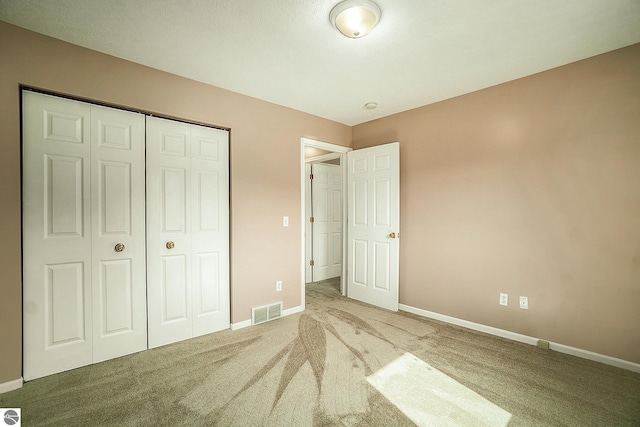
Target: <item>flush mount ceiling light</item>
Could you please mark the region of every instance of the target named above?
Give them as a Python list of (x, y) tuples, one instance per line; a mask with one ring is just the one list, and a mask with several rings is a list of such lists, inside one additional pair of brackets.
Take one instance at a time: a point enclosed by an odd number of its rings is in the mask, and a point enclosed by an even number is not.
[(346, 0), (337, 4), (330, 12), (330, 22), (344, 35), (351, 38), (360, 38), (365, 36), (373, 29), (380, 19), (381, 13), (380, 9), (374, 2), (367, 0)]

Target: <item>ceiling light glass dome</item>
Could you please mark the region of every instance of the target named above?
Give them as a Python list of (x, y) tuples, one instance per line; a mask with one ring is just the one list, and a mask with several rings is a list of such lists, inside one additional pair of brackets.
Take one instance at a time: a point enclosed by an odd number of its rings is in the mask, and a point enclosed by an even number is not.
[(345, 0), (334, 7), (330, 13), (330, 22), (344, 35), (351, 38), (361, 38), (368, 34), (375, 26), (379, 22), (381, 14), (380, 9), (376, 4), (368, 0)]

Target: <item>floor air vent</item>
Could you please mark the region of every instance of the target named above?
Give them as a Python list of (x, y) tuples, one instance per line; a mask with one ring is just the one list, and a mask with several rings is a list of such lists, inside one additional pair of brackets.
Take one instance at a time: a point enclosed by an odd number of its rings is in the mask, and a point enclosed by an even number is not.
[(282, 301), (274, 304), (252, 308), (252, 324), (254, 325), (262, 323), (278, 318), (282, 316)]

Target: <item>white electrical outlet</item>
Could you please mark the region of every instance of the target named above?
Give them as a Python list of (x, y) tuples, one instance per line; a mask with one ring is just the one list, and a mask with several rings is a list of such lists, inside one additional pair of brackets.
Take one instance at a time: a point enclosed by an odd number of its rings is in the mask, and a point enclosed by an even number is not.
[(277, 281), (276, 284), (276, 291), (281, 291), (282, 289), (282, 281)]
[(500, 293), (500, 295), (499, 304), (503, 306), (508, 306), (508, 294), (504, 293)]
[(524, 296), (520, 296), (519, 300), (521, 309), (528, 309), (528, 297)]
[(283, 225), (284, 227), (288, 227), (289, 225), (289, 218), (288, 216), (284, 216), (283, 219)]

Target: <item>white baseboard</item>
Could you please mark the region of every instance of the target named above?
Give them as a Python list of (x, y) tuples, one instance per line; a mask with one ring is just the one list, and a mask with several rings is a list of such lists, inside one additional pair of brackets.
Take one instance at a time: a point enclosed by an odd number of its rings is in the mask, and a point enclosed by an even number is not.
[(21, 376), (21, 378), (11, 381), (3, 383), (0, 383), (0, 394), (15, 390), (21, 388), (23, 384), (23, 379)]
[(632, 371), (640, 373), (640, 364), (609, 356), (561, 344), (550, 342), (550, 349), (563, 353), (594, 361), (613, 366)]
[[(411, 313), (421, 316), (441, 321), (474, 330), (532, 345), (537, 345), (538, 338), (533, 337), (465, 320), (425, 310), (402, 304), (399, 304), (399, 309)], [(550, 350), (557, 351), (563, 353), (613, 366), (640, 373), (640, 364), (585, 350), (557, 343), (550, 342)]]
[(231, 326), (231, 330), (233, 331), (248, 327), (252, 325), (251, 319), (250, 319), (236, 323), (232, 323)]
[[(231, 329), (233, 331), (247, 327), (252, 326), (251, 318), (247, 320), (236, 323), (231, 323)], [(304, 309), (301, 305), (287, 309), (283, 310), (282, 317), (292, 315), (304, 311)]]
[(301, 306), (297, 306), (287, 309), (283, 310), (283, 317), (291, 315), (304, 311), (304, 308)]

